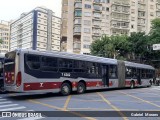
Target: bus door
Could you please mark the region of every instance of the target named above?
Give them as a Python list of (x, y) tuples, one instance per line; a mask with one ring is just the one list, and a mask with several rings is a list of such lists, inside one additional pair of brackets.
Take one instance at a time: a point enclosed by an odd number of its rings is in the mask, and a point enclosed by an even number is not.
[(137, 69), (137, 80), (139, 85), (141, 85), (141, 70), (139, 69)]
[(109, 75), (108, 66), (107, 65), (103, 65), (102, 68), (102, 80), (105, 87), (107, 85), (109, 88)]

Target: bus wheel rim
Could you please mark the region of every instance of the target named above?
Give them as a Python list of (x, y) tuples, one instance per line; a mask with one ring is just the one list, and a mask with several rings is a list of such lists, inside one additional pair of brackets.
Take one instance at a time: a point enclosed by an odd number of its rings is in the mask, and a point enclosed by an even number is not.
[(80, 84), (79, 89), (80, 94), (82, 91), (83, 93), (83, 89), (84, 90), (82, 86)]
[(131, 84), (131, 88), (135, 87), (133, 85), (133, 81)]
[(69, 92), (69, 88), (67, 86), (63, 86), (63, 89), (62, 89), (64, 93), (68, 93)]

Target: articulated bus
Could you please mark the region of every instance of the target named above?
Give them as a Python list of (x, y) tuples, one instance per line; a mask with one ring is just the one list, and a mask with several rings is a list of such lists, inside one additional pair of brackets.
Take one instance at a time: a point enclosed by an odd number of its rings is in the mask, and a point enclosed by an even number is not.
[(141, 64), (124, 61), (121, 61), (114, 59), (99, 57), (89, 55), (75, 54), (63, 52), (43, 52), (32, 50), (19, 49), (11, 52), (9, 52), (5, 55), (6, 59), (4, 66), (5, 82), (5, 86), (7, 91), (25, 92), (55, 92), (53, 93), (59, 92), (63, 95), (69, 95), (73, 91), (77, 91), (78, 94), (83, 93), (87, 90), (99, 89), (116, 88), (120, 88), (129, 87), (131, 88), (143, 86), (151, 86), (152, 81), (155, 73), (155, 69), (152, 66)]

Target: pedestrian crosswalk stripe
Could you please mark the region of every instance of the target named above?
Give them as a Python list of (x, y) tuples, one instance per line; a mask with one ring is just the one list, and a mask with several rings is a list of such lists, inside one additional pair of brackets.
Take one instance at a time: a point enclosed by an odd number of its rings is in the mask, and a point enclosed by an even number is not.
[(0, 109), (2, 107), (6, 107), (17, 106), (19, 104), (9, 104), (7, 105), (0, 105)]
[(0, 111), (8, 111), (21, 109), (27, 108), (23, 106), (20, 107), (8, 108), (4, 109), (0, 109)]
[(6, 101), (8, 102), (0, 102), (0, 104), (11, 103), (13, 102), (10, 101)]

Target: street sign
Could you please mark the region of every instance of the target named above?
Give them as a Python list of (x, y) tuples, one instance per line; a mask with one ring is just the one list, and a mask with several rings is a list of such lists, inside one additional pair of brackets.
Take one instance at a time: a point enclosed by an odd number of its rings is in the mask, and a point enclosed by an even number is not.
[(160, 44), (153, 44), (153, 50), (160, 50)]

